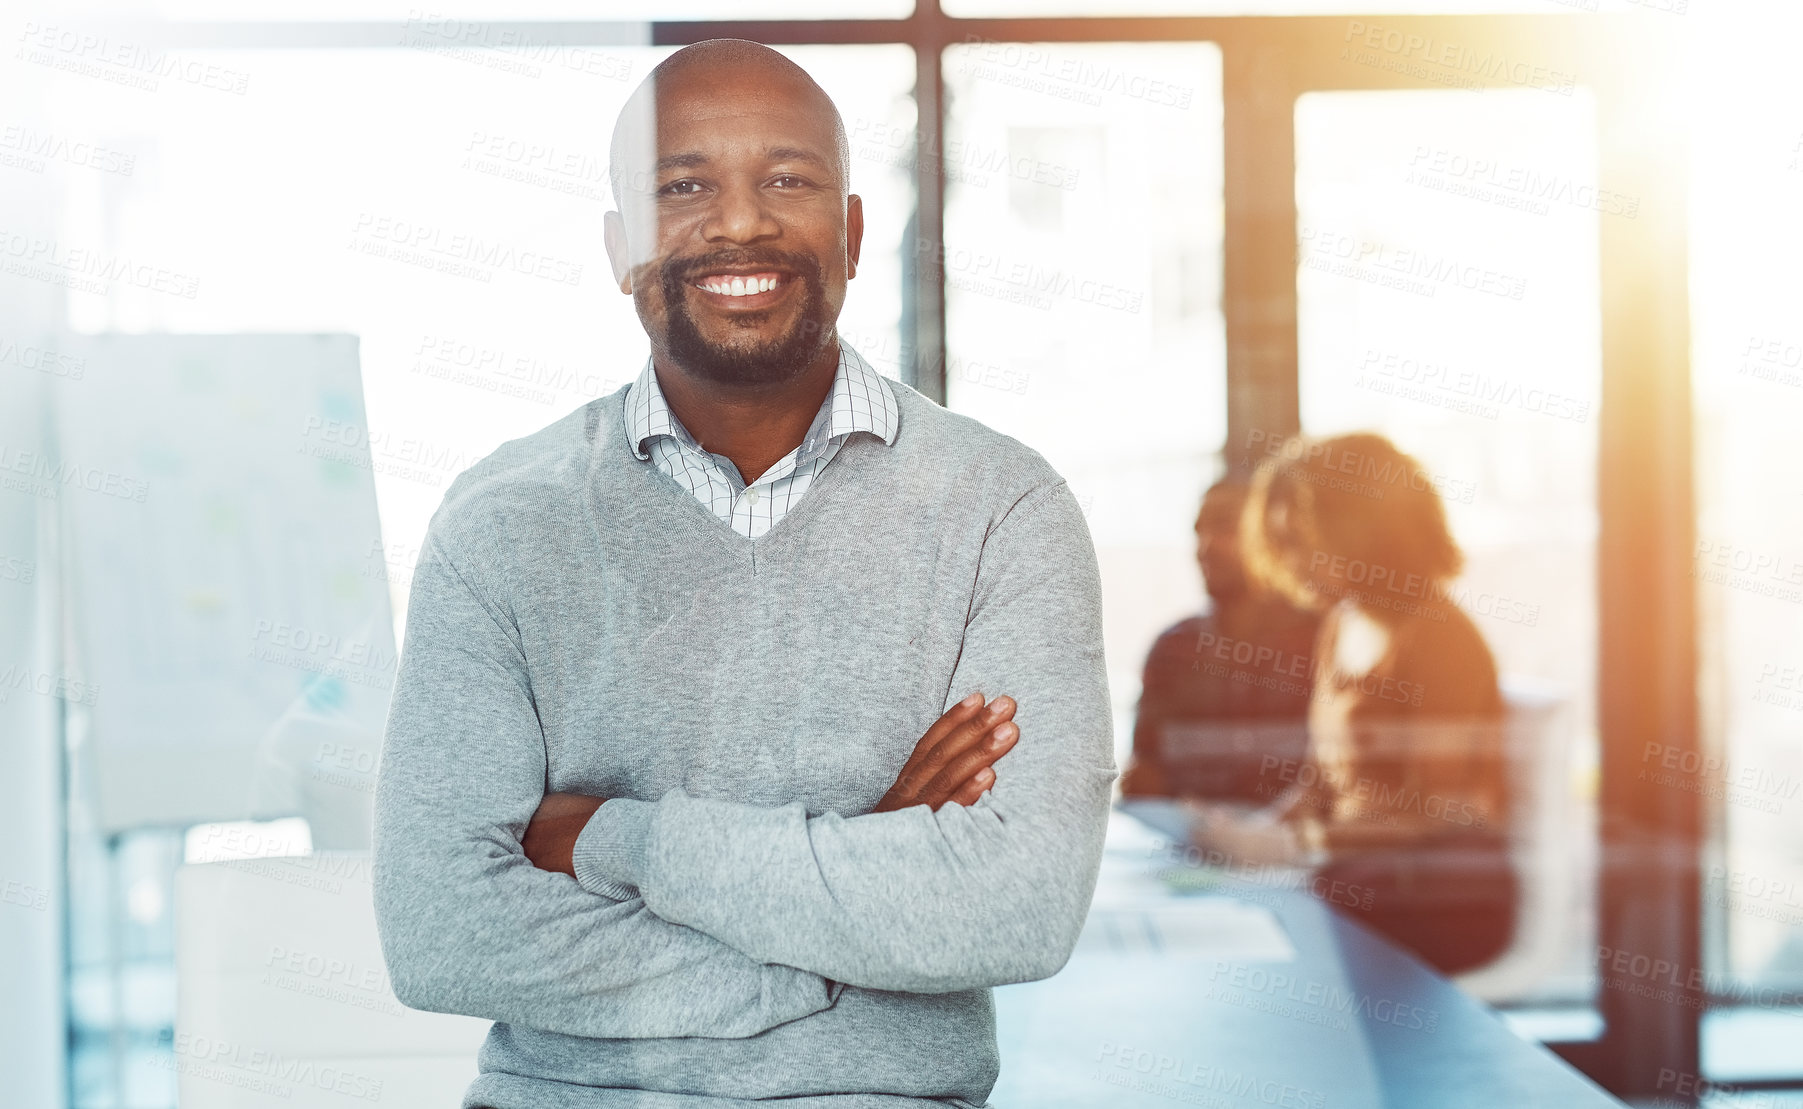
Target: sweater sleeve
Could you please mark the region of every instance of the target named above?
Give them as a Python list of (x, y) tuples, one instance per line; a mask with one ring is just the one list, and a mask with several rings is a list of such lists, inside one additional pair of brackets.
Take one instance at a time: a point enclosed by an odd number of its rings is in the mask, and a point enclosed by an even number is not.
[(840, 989), (815, 974), (747, 956), (709, 935), (658, 917), (637, 896), (599, 897), (565, 875), (535, 868), (519, 840), (544, 794), (547, 777), (545, 746), (517, 628), (482, 583), (476, 559), (452, 555), (435, 519), (414, 579), (403, 652), (378, 775), (374, 853), (374, 897), (381, 943), (396, 996), (412, 1008), (467, 1015), (588, 1037), (746, 1037), (832, 1006)]
[(974, 691), (1015, 697), (1020, 739), (995, 765), (997, 784), (974, 805), (810, 818), (799, 803), (770, 808), (689, 796), (677, 788), (656, 801), (610, 800), (598, 809), (583, 834), (599, 847), (589, 858), (598, 875), (636, 888), (657, 915), (705, 932), (761, 961), (804, 968), (861, 987), (927, 994), (1034, 980), (1055, 974), (1070, 957), (1094, 891), (1114, 777), (1111, 711), (1103, 655), (1099, 573), (1086, 525), (1070, 490), (1059, 481), (1027, 493), (991, 528), (981, 553), (975, 592), (946, 707)]

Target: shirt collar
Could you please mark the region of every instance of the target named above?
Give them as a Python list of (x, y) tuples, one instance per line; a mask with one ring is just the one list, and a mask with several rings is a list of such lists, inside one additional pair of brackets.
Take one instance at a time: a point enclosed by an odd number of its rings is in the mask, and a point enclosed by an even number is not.
[[(897, 401), (884, 380), (850, 345), (841, 340), (839, 361), (831, 388), (798, 451), (798, 462), (805, 462), (835, 440), (859, 431), (869, 432), (888, 444), (892, 444), (898, 421)], [(652, 359), (648, 358), (644, 368), (627, 393), (623, 406), (629, 441), (639, 459), (649, 459), (648, 441), (659, 435), (668, 435), (691, 447), (701, 448), (667, 405), (659, 386)]]

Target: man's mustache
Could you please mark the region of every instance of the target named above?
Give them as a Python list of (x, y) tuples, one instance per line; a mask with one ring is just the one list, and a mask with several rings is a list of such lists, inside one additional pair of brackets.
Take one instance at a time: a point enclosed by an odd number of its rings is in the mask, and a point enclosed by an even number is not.
[(691, 258), (672, 258), (661, 266), (661, 276), (668, 283), (684, 283), (702, 275), (730, 268), (760, 267), (792, 273), (817, 286), (821, 279), (821, 268), (817, 259), (810, 254), (769, 249), (738, 248), (718, 251)]

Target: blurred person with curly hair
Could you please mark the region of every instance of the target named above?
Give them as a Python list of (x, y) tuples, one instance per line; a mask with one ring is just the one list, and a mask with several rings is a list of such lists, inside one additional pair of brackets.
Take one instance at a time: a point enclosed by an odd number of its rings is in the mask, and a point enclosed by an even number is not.
[(1482, 636), (1454, 599), (1452, 585), (1464, 565), (1433, 480), (1421, 464), (1380, 435), (1364, 433), (1324, 439), (1292, 439), (1256, 470), (1242, 520), (1242, 546), (1249, 575), (1299, 606), (1323, 613), (1314, 654), (1307, 757), (1261, 760), (1271, 805), (1252, 813), (1222, 806), (1202, 807), (1196, 827), (1197, 840), (1246, 863), (1311, 865), (1326, 877), (1368, 890), (1351, 912), (1447, 974), (1472, 969), (1495, 958), (1511, 940), (1519, 890), (1507, 846), (1507, 764), (1496, 665)]

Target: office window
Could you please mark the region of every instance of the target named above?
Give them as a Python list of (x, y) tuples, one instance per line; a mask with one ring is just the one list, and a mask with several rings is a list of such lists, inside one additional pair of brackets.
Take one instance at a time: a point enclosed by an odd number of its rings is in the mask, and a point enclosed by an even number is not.
[(135, 831), (107, 841), (78, 826), (70, 827), (70, 955), (69, 1001), (71, 1087), (75, 1106), (90, 1109), (136, 1109), (175, 1104), (175, 1074), (170, 1064), (176, 1001), (172, 873), (182, 863), (181, 834), (160, 828)]
[[(945, 54), (948, 120), (942, 153), (947, 184), (943, 264), (947, 294), (947, 404), (1039, 449), (1067, 479), (1084, 509), (1097, 547), (1105, 596), (1106, 651), (1117, 716), (1117, 745), (1128, 741), (1144, 655), (1159, 631), (1199, 608), (1201, 597), (1192, 524), (1225, 430), (1225, 359), (1221, 302), (1222, 180), (1220, 53), (1213, 45), (969, 44)], [(1131, 88), (1099, 96), (1067, 82), (1025, 79), (1024, 58), (1048, 55), (1085, 67), (1132, 75)]]
[[(1703, 1071), (1713, 1083), (1803, 1080), (1803, 815), (1803, 499), (1803, 463), (1793, 441), (1803, 418), (1803, 276), (1795, 261), (1803, 251), (1803, 218), (1796, 204), (1803, 182), (1803, 77), (1779, 58), (1796, 40), (1803, 14), (1788, 9), (1765, 34), (1711, 37), (1700, 50), (1707, 124), (1692, 132), (1692, 172), (1696, 545), (1689, 557), (1699, 611), (1699, 693), (1708, 782), (1715, 787), (1705, 801), (1709, 829), (1703, 861), (1704, 987), (1712, 1006), (1703, 1024)], [(1786, 107), (1762, 112), (1715, 110), (1736, 102)]]
[[(1303, 429), (1318, 436), (1371, 429), (1420, 460), (1442, 499), (1467, 565), (1452, 594), (1488, 642), (1511, 702), (1551, 699), (1559, 705), (1550, 731), (1509, 752), (1524, 790), (1518, 820), (1544, 805), (1550, 818), (1522, 863), (1523, 879), (1542, 895), (1536, 928), (1517, 928), (1517, 961), (1508, 975), (1492, 975), (1479, 991), (1491, 1000), (1587, 1001), (1595, 922), (1596, 413), (1600, 389), (1597, 220), (1633, 218), (1636, 201), (1597, 180), (1592, 104), (1585, 91), (1316, 92), (1300, 99), (1296, 113), (1300, 398)], [(1543, 772), (1549, 757), (1563, 769)]]

